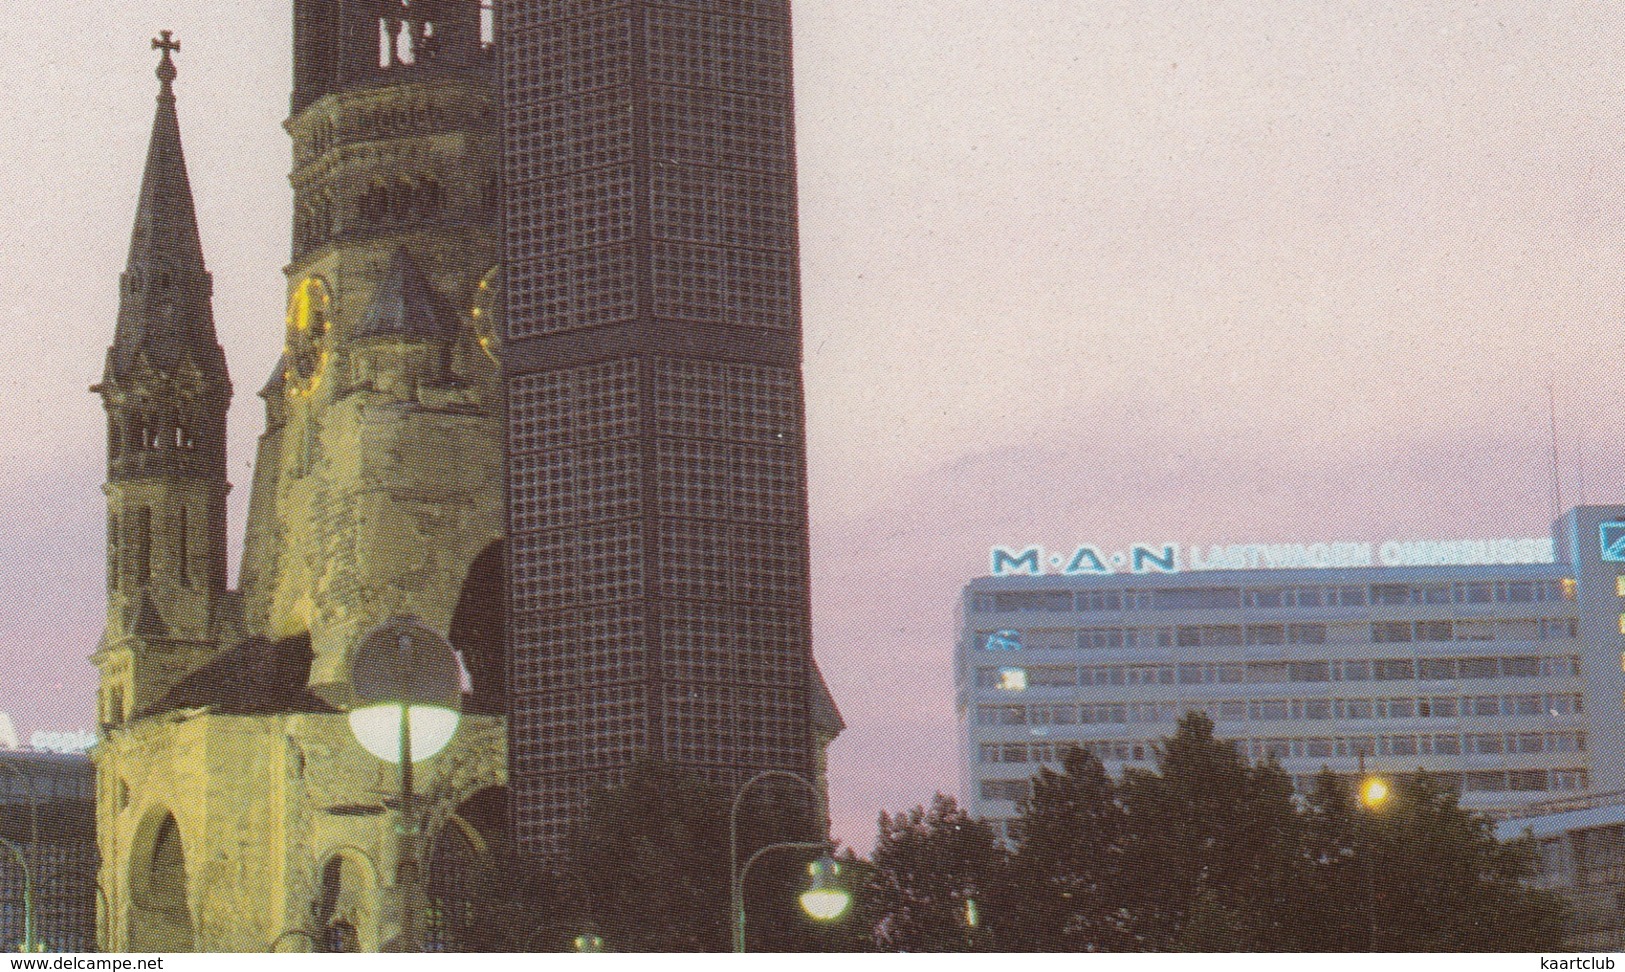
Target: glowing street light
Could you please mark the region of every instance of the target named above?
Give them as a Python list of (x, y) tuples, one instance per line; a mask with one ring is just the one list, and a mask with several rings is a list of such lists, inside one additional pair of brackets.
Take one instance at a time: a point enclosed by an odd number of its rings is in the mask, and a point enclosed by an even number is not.
[(745, 796), (753, 785), (770, 777), (796, 782), (818, 801), (818, 792), (815, 786), (803, 776), (786, 770), (769, 770), (757, 774), (745, 782), (736, 793), (729, 812), (729, 837), (730, 907), (732, 922), (733, 952), (746, 952), (744, 887), (749, 868), (766, 853), (785, 850), (819, 850), (823, 855), (807, 868), (812, 878), (811, 887), (800, 896), (801, 907), (810, 917), (820, 921), (832, 921), (844, 914), (852, 902), (850, 893), (835, 882), (840, 867), (830, 855), (829, 842), (782, 842), (763, 846), (750, 855), (741, 866), (738, 855), (738, 815)]
[(1369, 777), (1362, 781), (1360, 788), (1360, 800), (1363, 805), (1372, 810), (1380, 809), (1391, 796), (1391, 788), (1387, 781), (1380, 777)]
[(812, 879), (811, 887), (800, 895), (800, 903), (804, 911), (815, 920), (828, 921), (837, 919), (845, 913), (851, 904), (851, 893), (834, 881), (840, 870), (839, 864), (827, 854), (807, 866)]
[(358, 646), (350, 680), (358, 704), (348, 718), (357, 741), (377, 758), (400, 766), (400, 845), (395, 883), (401, 910), (399, 935), (385, 947), (387, 951), (423, 951), (419, 918), (425, 907), (424, 875), (420, 866), (420, 828), (415, 811), (414, 760), (426, 760), (441, 752), (453, 738), (460, 722), (461, 674), (453, 649), (439, 633), (414, 619), (393, 618), (367, 634)]
[(573, 942), (573, 949), (579, 953), (601, 953), (605, 951), (605, 941), (601, 936), (590, 932), (576, 936)]

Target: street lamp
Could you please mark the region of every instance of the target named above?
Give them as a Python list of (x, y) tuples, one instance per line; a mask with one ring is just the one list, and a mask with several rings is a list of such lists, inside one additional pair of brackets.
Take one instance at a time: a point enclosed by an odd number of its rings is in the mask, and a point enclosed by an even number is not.
[(601, 953), (605, 951), (605, 942), (603, 938), (595, 933), (589, 932), (575, 937), (572, 944), (575, 951), (579, 953)]
[(1368, 777), (1362, 781), (1360, 788), (1360, 801), (1366, 808), (1379, 811), (1391, 795), (1391, 788), (1387, 781), (1380, 777)]
[(764, 779), (779, 778), (790, 780), (802, 786), (813, 796), (815, 806), (818, 801), (818, 790), (806, 778), (786, 770), (768, 770), (750, 778), (738, 790), (730, 808), (729, 821), (730, 855), (730, 907), (734, 952), (746, 952), (744, 886), (750, 867), (765, 854), (785, 850), (818, 850), (823, 855), (808, 868), (812, 881), (811, 886), (801, 895), (800, 902), (804, 911), (816, 920), (827, 921), (839, 918), (850, 906), (851, 894), (833, 881), (839, 872), (839, 866), (830, 855), (829, 842), (785, 842), (770, 844), (756, 850), (741, 867), (738, 863), (738, 813), (749, 788)]
[[(1365, 812), (1359, 812), (1356, 817), (1356, 833), (1360, 854), (1363, 859), (1366, 889), (1367, 933), (1367, 952), (1375, 951), (1378, 929), (1375, 884), (1375, 864), (1372, 845), (1368, 832)], [(1365, 768), (1365, 756), (1363, 748), (1359, 755), (1359, 770), (1358, 799), (1364, 811), (1374, 813), (1381, 811), (1392, 795), (1392, 788), (1386, 779), (1379, 775), (1367, 776)]]
[(34, 937), (34, 913), (32, 871), (27, 857), (15, 843), (5, 838), (0, 838), (0, 844), (10, 851), (16, 859), (23, 872), (24, 884), (24, 930), (22, 946), (19, 951), (23, 953), (33, 953), (41, 951)]
[(350, 728), (361, 746), (380, 759), (400, 766), (399, 842), (395, 886), (400, 908), (400, 931), (384, 951), (421, 953), (424, 944), (418, 922), (426, 906), (426, 891), (421, 861), (421, 830), (415, 808), (414, 760), (423, 761), (440, 753), (454, 737), (460, 721), (461, 685), (460, 671), (453, 649), (439, 633), (412, 618), (392, 618), (365, 636), (358, 647), (351, 680), (358, 705), (349, 713)]

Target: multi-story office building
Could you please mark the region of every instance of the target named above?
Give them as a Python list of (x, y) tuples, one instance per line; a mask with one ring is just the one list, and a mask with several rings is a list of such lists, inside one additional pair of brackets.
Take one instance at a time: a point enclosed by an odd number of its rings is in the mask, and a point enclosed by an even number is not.
[[(1083, 548), (1072, 557), (995, 553), (1003, 574), (974, 580), (963, 592), (957, 675), (965, 797), (972, 812), (1000, 822), (1014, 817), (1038, 767), (1055, 763), (1068, 745), (1088, 748), (1111, 770), (1154, 764), (1157, 747), (1184, 712), (1201, 711), (1250, 759), (1275, 759), (1303, 787), (1323, 768), (1350, 775), (1360, 767), (1399, 773), (1423, 768), (1462, 792), (1463, 805), (1491, 810), (1621, 785), (1621, 651), (1625, 644), (1625, 507), (1575, 509), (1556, 525), (1555, 541), (1234, 547), (1181, 557), (1178, 547), (1140, 548), (1118, 557)], [(1045, 576), (1047, 566), (1082, 572)], [(1118, 561), (1142, 572), (1112, 573)]]
[(789, 0), (506, 0), (497, 6), (504, 100), (505, 339), (502, 357), (507, 385), (511, 788), (518, 845), (529, 854), (553, 854), (590, 788), (615, 782), (637, 753), (648, 753), (730, 784), (765, 769), (817, 772), (817, 677), (811, 661), (804, 423)]
[[(94, 816), (94, 773), (87, 756), (34, 750), (0, 750), (0, 836), (19, 849), (28, 859), (34, 885), (35, 939), (47, 951), (74, 952), (95, 950), (97, 940), (96, 872), (98, 863)], [(25, 925), (23, 873), (11, 851), (0, 848), (0, 950), (15, 951), (22, 945)]]

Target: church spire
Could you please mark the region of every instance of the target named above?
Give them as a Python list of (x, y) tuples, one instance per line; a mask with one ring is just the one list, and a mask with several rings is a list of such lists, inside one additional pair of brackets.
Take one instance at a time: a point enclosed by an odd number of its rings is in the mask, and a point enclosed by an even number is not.
[(151, 44), (163, 53), (156, 72), (160, 88), (126, 269), (121, 282), (121, 303), (116, 334), (108, 365), (108, 379), (128, 376), (144, 355), (149, 366), (168, 374), (187, 358), (206, 376), (225, 376), (225, 360), (217, 342), (212, 314), (212, 279), (205, 266), (192, 193), (181, 142), (173, 83), (178, 73), (171, 55), (181, 47), (168, 30)]

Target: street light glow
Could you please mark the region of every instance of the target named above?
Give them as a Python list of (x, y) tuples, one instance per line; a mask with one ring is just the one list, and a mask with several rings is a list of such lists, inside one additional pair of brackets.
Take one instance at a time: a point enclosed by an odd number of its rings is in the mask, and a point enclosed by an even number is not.
[(808, 866), (808, 870), (813, 879), (811, 887), (800, 896), (800, 903), (804, 911), (812, 918), (819, 921), (830, 921), (840, 918), (851, 905), (851, 895), (847, 890), (834, 883), (833, 878), (839, 874), (839, 864), (826, 855)]
[(1361, 786), (1360, 793), (1361, 802), (1369, 808), (1375, 809), (1379, 808), (1389, 799), (1391, 792), (1389, 784), (1383, 779), (1379, 777), (1372, 777), (1364, 781)]
[[(369, 752), (381, 760), (397, 764), (401, 761), (400, 728), (402, 706), (398, 704), (379, 704), (352, 710), (349, 716), (350, 726), (357, 740)], [(413, 761), (427, 760), (442, 751), (455, 736), (461, 717), (456, 710), (430, 705), (411, 705), (408, 712)]]

